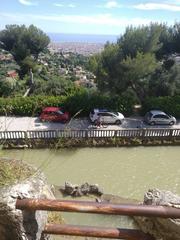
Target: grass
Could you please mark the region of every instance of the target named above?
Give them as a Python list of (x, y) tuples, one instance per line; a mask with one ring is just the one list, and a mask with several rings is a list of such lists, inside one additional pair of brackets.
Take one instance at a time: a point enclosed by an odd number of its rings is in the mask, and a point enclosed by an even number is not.
[(65, 224), (65, 221), (59, 212), (48, 212), (48, 223), (55, 224)]
[(24, 180), (32, 175), (35, 171), (34, 169), (26, 164), (21, 162), (22, 161), (4, 159), (0, 159), (0, 187), (7, 186), (17, 183)]

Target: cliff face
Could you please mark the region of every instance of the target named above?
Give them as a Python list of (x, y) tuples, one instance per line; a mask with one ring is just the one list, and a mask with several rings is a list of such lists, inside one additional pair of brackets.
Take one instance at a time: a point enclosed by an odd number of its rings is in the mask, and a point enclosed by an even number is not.
[(43, 198), (54, 199), (54, 196), (50, 188), (47, 183), (45, 176), (41, 172), (36, 172), (33, 176), (29, 177), (25, 180), (13, 185), (5, 187), (6, 186), (0, 187), (0, 239), (3, 240), (41, 240), (46, 238), (41, 238), (41, 234), (44, 227), (47, 222), (47, 211), (26, 211), (16, 210), (16, 202), (17, 198)]

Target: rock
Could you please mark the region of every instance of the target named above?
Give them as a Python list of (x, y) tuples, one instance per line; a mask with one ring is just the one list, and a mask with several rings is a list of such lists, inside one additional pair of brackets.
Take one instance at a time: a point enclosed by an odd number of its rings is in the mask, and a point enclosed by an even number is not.
[(103, 194), (102, 188), (101, 190), (97, 184), (91, 185), (87, 183), (85, 183), (80, 186), (71, 184), (70, 182), (65, 182), (65, 186), (64, 187), (60, 187), (60, 189), (59, 189), (63, 194), (68, 195), (75, 197), (84, 196), (82, 195), (92, 194), (100, 196)]
[(67, 195), (73, 195), (75, 190), (78, 186), (76, 185), (72, 185), (71, 183), (67, 182), (65, 182), (65, 186), (64, 191)]
[(41, 235), (44, 228), (47, 222), (47, 211), (22, 211), (16, 209), (16, 202), (17, 198), (23, 199), (24, 198), (43, 198), (54, 199), (54, 195), (52, 193), (50, 188), (47, 183), (45, 176), (39, 172), (35, 172), (37, 173), (23, 181), (13, 185), (5, 187), (0, 187), (0, 240), (16, 240), (14, 239), (22, 240), (40, 240), (48, 239), (46, 236), (42, 237)]
[(81, 193), (82, 191), (83, 195), (87, 195), (90, 191), (90, 185), (87, 183), (83, 184), (82, 184), (80, 188), (81, 188)]
[[(167, 218), (169, 219), (162, 218), (158, 218), (152, 217), (154, 218), (142, 217), (134, 217), (135, 219), (142, 231), (149, 233), (154, 236), (156, 240), (180, 240), (180, 219), (175, 219)], [(147, 192), (144, 197), (144, 204), (149, 205), (154, 205), (169, 206), (177, 208), (180, 208), (180, 196), (176, 195), (169, 191), (161, 191), (157, 189), (152, 189)]]
[(82, 193), (80, 188), (78, 187), (76, 187), (73, 192), (72, 195), (74, 197), (79, 197), (83, 195), (83, 193)]
[(99, 195), (100, 197), (103, 193), (103, 190), (99, 188), (100, 187), (96, 184), (94, 185), (90, 185), (90, 188), (89, 193), (92, 194)]

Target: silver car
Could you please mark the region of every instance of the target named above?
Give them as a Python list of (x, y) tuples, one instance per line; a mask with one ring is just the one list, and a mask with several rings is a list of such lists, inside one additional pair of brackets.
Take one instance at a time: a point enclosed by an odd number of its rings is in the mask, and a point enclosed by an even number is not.
[(110, 111), (106, 109), (93, 109), (90, 113), (89, 118), (90, 116), (90, 120), (94, 123), (99, 119), (102, 123), (107, 124), (120, 124), (122, 123), (124, 119), (124, 115), (122, 113)]
[(144, 119), (146, 123), (150, 124), (148, 125), (163, 124), (174, 125), (176, 122), (176, 118), (170, 115), (165, 113), (165, 112), (158, 110), (152, 110), (148, 112), (147, 112)]

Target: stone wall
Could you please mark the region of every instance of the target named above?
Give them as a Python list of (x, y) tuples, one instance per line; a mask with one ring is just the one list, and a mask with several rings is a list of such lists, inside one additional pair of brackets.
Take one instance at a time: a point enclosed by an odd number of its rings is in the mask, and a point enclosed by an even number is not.
[(41, 234), (44, 227), (47, 222), (47, 211), (26, 211), (16, 210), (16, 199), (18, 198), (22, 199), (23, 198), (43, 198), (54, 199), (54, 196), (49, 187), (43, 174), (37, 171), (33, 176), (22, 182), (11, 186), (0, 188), (0, 240), (39, 240), (48, 239), (45, 236), (41, 238)]
[(113, 138), (104, 138), (98, 137), (100, 138), (70, 138), (48, 139), (24, 139), (12, 140), (0, 141), (0, 143), (4, 149), (13, 149), (32, 148), (36, 149), (45, 148), (57, 148), (78, 147), (111, 147), (132, 146), (176, 146), (174, 145), (179, 146), (180, 144), (180, 138), (178, 137), (169, 138), (169, 137), (161, 139), (162, 138), (156, 137), (158, 138), (153, 137), (153, 138), (148, 137), (144, 138), (133, 137), (129, 138), (125, 137), (119, 138), (111, 137)]

